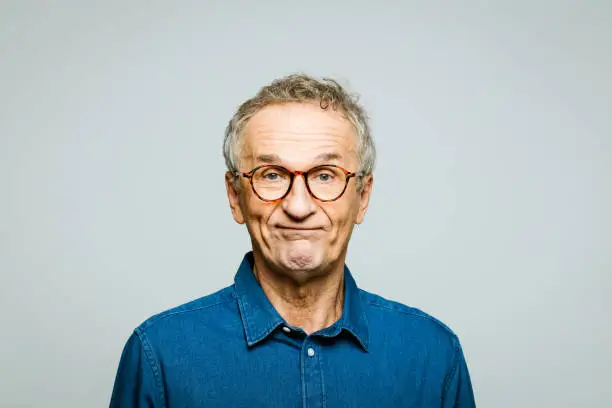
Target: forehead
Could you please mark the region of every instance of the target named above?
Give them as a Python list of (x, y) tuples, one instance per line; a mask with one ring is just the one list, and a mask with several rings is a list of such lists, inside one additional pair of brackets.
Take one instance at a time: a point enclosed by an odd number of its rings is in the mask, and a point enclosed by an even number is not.
[(262, 109), (249, 120), (244, 128), (241, 153), (241, 159), (245, 165), (255, 165), (259, 163), (268, 161), (275, 156), (283, 163), (292, 166), (301, 166), (316, 164), (317, 160), (330, 162), (324, 159), (334, 157), (333, 161), (347, 165), (353, 165), (355, 161), (356, 136), (353, 126), (344, 116), (342, 112), (331, 109), (322, 110), (318, 103), (292, 103), (267, 106)]

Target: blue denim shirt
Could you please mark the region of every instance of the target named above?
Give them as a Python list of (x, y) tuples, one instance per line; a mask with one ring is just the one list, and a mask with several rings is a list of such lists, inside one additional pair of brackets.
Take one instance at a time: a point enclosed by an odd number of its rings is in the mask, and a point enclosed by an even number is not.
[(345, 266), (345, 297), (342, 317), (332, 326), (308, 335), (299, 328), (288, 325), (270, 303), (252, 273), (252, 253), (245, 256), (236, 275), (234, 284), (218, 292), (154, 316), (135, 329), (125, 347), (120, 361), (110, 405), (114, 408), (145, 407), (191, 408), (196, 407), (216, 408), (365, 407), (474, 407), (475, 403), (467, 367), (458, 338), (448, 327), (423, 312), (358, 289), (349, 271)]

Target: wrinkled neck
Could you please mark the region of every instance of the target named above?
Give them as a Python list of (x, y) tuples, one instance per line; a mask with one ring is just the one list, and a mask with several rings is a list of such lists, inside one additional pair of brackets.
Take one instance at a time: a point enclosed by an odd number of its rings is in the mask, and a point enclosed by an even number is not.
[(344, 268), (336, 268), (329, 273), (304, 282), (298, 282), (286, 276), (280, 275), (272, 272), (256, 262), (253, 268), (254, 275), (273, 306), (289, 325), (302, 328), (308, 335), (332, 325), (341, 317), (342, 313), (344, 294)]

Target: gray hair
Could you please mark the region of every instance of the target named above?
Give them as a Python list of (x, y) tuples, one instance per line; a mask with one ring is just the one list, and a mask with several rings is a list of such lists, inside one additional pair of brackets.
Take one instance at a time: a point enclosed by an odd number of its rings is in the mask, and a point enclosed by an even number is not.
[(223, 149), (226, 166), (232, 174), (239, 171), (240, 145), (241, 134), (248, 120), (258, 112), (268, 106), (277, 104), (318, 102), (323, 111), (329, 108), (341, 111), (354, 128), (357, 140), (357, 157), (359, 164), (358, 173), (364, 175), (372, 173), (374, 168), (376, 153), (374, 142), (370, 132), (367, 115), (364, 109), (358, 102), (358, 96), (347, 92), (337, 81), (329, 78), (318, 79), (304, 74), (292, 74), (275, 80), (268, 85), (263, 87), (254, 97), (244, 102), (238, 109), (226, 127)]

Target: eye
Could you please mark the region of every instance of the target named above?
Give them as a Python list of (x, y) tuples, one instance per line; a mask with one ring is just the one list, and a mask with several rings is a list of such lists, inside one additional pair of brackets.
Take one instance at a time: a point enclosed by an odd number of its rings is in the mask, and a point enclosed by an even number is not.
[(280, 168), (270, 167), (266, 167), (257, 172), (256, 178), (263, 182), (274, 183), (282, 182), (286, 181), (288, 177), (287, 172)]
[(335, 180), (336, 176), (333, 171), (331, 171), (327, 169), (317, 171), (314, 175), (313, 173), (313, 181), (320, 183), (327, 183), (332, 182)]
[(281, 176), (277, 173), (271, 172), (264, 174), (263, 178), (269, 181), (275, 181), (279, 179), (280, 177)]

